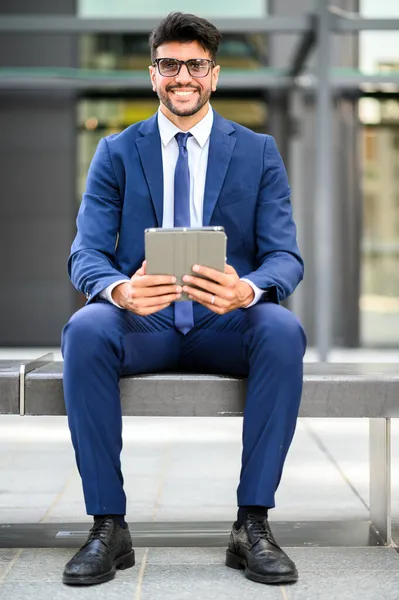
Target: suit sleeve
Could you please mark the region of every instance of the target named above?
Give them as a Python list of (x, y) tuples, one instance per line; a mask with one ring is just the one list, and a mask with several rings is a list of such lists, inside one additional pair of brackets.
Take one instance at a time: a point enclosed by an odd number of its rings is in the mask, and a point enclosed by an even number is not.
[(265, 300), (278, 303), (290, 295), (302, 279), (304, 271), (303, 261), (298, 248), (296, 238), (296, 228), (293, 218), (290, 196), (290, 189), (285, 168), (273, 137), (267, 135), (265, 143), (263, 173), (258, 197), (256, 219), (256, 231), (257, 251), (256, 262), (259, 266), (256, 270), (244, 276), (249, 279), (257, 286), (267, 292), (264, 296)]
[(112, 283), (125, 279), (129, 281), (129, 277), (118, 271), (115, 267), (115, 252), (117, 237), (119, 231), (122, 208), (123, 203), (111, 162), (107, 141), (104, 137), (99, 143), (88, 172), (86, 190), (83, 196), (77, 219), (77, 233), (73, 242), (68, 262), (68, 272), (74, 287), (85, 294), (89, 302), (95, 299), (98, 294)]

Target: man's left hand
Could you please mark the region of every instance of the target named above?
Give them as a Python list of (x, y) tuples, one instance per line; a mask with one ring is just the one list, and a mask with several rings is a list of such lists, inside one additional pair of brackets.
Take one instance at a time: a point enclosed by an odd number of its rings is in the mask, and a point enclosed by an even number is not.
[[(226, 264), (224, 273), (210, 268), (198, 265), (194, 265), (192, 270), (207, 279), (200, 277), (185, 275), (183, 278), (184, 284), (183, 291), (188, 293), (190, 300), (196, 301), (216, 313), (223, 314), (230, 312), (238, 308), (243, 308), (249, 305), (254, 299), (254, 292), (251, 286), (245, 281), (241, 281), (237, 273), (233, 267)], [(201, 290), (190, 286), (192, 285), (198, 286)]]

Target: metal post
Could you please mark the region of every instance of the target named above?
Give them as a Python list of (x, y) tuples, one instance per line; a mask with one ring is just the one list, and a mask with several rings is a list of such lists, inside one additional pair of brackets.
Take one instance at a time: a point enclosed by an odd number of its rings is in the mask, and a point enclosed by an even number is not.
[[(305, 203), (304, 184), (303, 180), (304, 174), (304, 163), (303, 159), (304, 151), (304, 140), (301, 125), (301, 119), (304, 115), (304, 101), (303, 97), (304, 93), (298, 87), (294, 86), (290, 89), (289, 100), (289, 119), (290, 123), (289, 142), (289, 160), (288, 160), (292, 193), (292, 200), (294, 216), (297, 227), (297, 239), (300, 251), (304, 257), (307, 251), (307, 232), (305, 210)], [(299, 317), (301, 321), (305, 321), (305, 292), (302, 284), (295, 291), (291, 298), (290, 305), (290, 309)]]
[(54, 353), (50, 352), (34, 360), (20, 365), (19, 391), (19, 395), (20, 415), (24, 417), (26, 409), (25, 394), (25, 378), (27, 374), (51, 362), (54, 362)]
[(371, 418), (369, 425), (370, 485), (370, 517), (371, 521), (384, 543), (390, 545), (392, 540), (391, 523), (391, 419), (379, 418)]
[(320, 361), (326, 361), (332, 345), (333, 309), (333, 301), (332, 297), (333, 289), (333, 223), (332, 162), (333, 155), (332, 148), (332, 114), (331, 85), (329, 72), (330, 68), (330, 14), (328, 10), (328, 0), (317, 0), (317, 80), (317, 118), (316, 141), (315, 230), (316, 305), (316, 344)]

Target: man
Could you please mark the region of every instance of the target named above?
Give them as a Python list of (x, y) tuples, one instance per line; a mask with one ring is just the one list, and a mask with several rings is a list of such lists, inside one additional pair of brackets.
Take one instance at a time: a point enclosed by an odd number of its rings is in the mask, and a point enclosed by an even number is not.
[[(69, 257), (69, 271), (73, 284), (88, 297), (87, 305), (72, 316), (63, 333), (64, 390), (70, 430), (83, 487), (87, 513), (95, 518), (88, 540), (65, 567), (63, 581), (67, 584), (96, 584), (113, 578), (116, 569), (134, 566), (134, 551), (125, 518), (126, 502), (121, 471), (122, 421), (118, 382), (121, 375), (164, 371), (209, 372), (248, 376), (247, 396), (244, 416), (242, 466), (237, 494), (238, 512), (227, 549), (226, 566), (245, 570), (246, 577), (262, 583), (285, 583), (297, 580), (296, 566), (274, 541), (267, 519), (282, 472), (284, 462), (295, 428), (301, 395), (305, 334), (294, 315), (278, 304), (292, 292), (303, 277), (303, 264), (298, 250), (286, 174), (274, 140), (226, 120), (214, 112), (208, 103), (212, 92), (216, 90), (220, 68), (214, 63), (221, 35), (210, 22), (189, 14), (173, 13), (161, 22), (150, 37), (152, 64), (149, 68), (152, 85), (160, 100), (160, 109), (155, 116), (100, 141), (88, 174), (87, 186), (77, 220), (78, 231)], [(147, 276), (144, 258), (144, 228), (223, 225), (228, 238), (225, 273), (197, 266), (193, 269), (210, 280), (186, 276), (183, 288), (177, 286), (173, 276)], [(183, 291), (187, 291), (192, 301), (174, 303)]]

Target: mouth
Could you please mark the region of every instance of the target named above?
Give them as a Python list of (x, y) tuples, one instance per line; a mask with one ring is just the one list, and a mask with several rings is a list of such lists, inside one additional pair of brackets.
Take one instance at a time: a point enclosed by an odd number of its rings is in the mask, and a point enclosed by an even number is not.
[(197, 94), (197, 90), (181, 90), (173, 89), (169, 91), (172, 93), (177, 97), (183, 99), (188, 99), (194, 95), (196, 92)]

